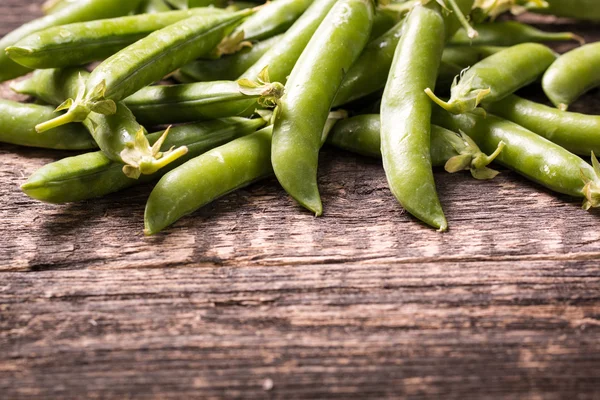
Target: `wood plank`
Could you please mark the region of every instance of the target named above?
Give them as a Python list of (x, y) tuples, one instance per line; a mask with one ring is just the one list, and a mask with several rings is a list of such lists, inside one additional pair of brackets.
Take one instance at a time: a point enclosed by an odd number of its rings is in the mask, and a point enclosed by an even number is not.
[[(450, 175), (437, 170), (436, 178), (452, 230), (443, 235), (424, 227), (402, 211), (388, 191), (380, 163), (331, 149), (322, 152), (320, 178), (325, 210), (324, 218), (315, 218), (295, 206), (272, 178), (230, 195), (178, 222), (171, 230), (150, 239), (142, 235), (144, 205), (152, 185), (146, 185), (101, 199), (64, 206), (45, 205), (25, 197), (17, 187), (38, 167), (69, 154), (0, 144), (0, 387), (0, 398), (206, 398), (389, 398), (403, 396), (418, 398), (480, 399), (493, 398), (595, 399), (600, 397), (600, 233), (597, 228), (599, 211), (582, 212), (579, 200), (551, 193), (507, 170), (491, 182), (476, 182), (466, 174)], [(0, 36), (37, 14), (40, 1), (4, 0), (0, 6)], [(591, 41), (600, 39), (597, 26), (530, 16), (523, 17), (549, 30), (575, 30)], [(578, 111), (600, 114), (600, 100), (597, 90), (576, 105)], [(0, 85), (0, 97), (12, 97), (6, 85)], [(525, 94), (543, 101), (538, 89)]]

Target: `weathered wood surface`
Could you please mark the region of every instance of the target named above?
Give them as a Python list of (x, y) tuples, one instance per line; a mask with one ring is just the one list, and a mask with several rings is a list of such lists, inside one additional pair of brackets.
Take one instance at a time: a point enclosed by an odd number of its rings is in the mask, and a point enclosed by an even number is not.
[[(144, 203), (151, 186), (136, 188), (103, 199), (66, 206), (44, 205), (29, 199), (17, 189), (27, 175), (46, 162), (63, 157), (66, 153), (0, 146), (0, 398), (341, 398), (394, 397), (600, 399), (600, 212), (582, 212), (578, 200), (553, 194), (507, 171), (492, 182), (475, 182), (466, 175), (435, 174), (452, 230), (442, 235), (422, 226), (401, 211), (387, 189), (380, 163), (328, 149), (323, 153), (320, 179), (327, 214), (319, 220), (296, 208), (272, 179), (239, 191), (182, 220), (166, 233), (147, 239), (141, 234)], [(0, 5), (0, 35), (38, 14), (33, 1), (5, 0)], [(600, 114), (597, 91), (578, 104), (579, 110)], [(594, 26), (566, 24), (552, 29), (574, 29), (592, 39), (600, 37)], [(4, 84), (0, 95), (10, 96)]]

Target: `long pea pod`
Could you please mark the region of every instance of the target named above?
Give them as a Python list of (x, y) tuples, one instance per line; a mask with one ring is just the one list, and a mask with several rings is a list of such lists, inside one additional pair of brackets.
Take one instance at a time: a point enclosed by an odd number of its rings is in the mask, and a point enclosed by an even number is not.
[(75, 98), (68, 99), (57, 110), (69, 110), (59, 117), (37, 126), (39, 132), (68, 123), (82, 121), (92, 112), (109, 115), (116, 111), (116, 103), (152, 83), (160, 80), (167, 74), (203, 55), (207, 55), (246, 17), (252, 14), (254, 10), (245, 10), (240, 12), (222, 15), (209, 15), (195, 16), (175, 23), (155, 32), (127, 47), (103, 62), (91, 74)]
[(315, 0), (312, 4), (284, 35), (279, 42), (272, 47), (253, 65), (240, 75), (240, 79), (254, 79), (265, 67), (269, 67), (271, 79), (278, 82), (285, 82), (295, 65), (298, 59), (311, 38), (329, 11), (338, 0)]
[(164, 124), (188, 122), (233, 116), (249, 116), (258, 108), (262, 107), (269, 108), (275, 107), (284, 91), (283, 85), (277, 82), (270, 83), (267, 68), (258, 76), (258, 82), (247, 81), (221, 81), (162, 86), (150, 86), (125, 99), (124, 103), (130, 108), (136, 117), (142, 124), (151, 126)]
[(561, 111), (555, 108), (521, 98), (514, 94), (504, 99), (484, 106), (486, 110), (498, 116), (516, 123), (534, 132), (576, 154), (587, 156), (592, 152), (600, 155), (600, 116)]
[(82, 65), (93, 61), (102, 60), (156, 31), (164, 28), (174, 23), (196, 15), (210, 15), (226, 12), (220, 9), (210, 8), (199, 8), (186, 11), (172, 11), (149, 15), (139, 15), (70, 24), (46, 29), (26, 37), (5, 50), (12, 60), (26, 67), (34, 69), (61, 68)]
[(40, 31), (47, 28), (76, 22), (87, 21), (126, 15), (137, 8), (141, 0), (80, 0), (76, 2), (69, 2), (52, 14), (32, 21), (9, 33), (0, 40), (0, 82), (18, 77), (27, 73), (29, 69), (18, 64), (11, 60), (6, 54), (4, 50), (30, 34)]
[(553, 191), (577, 197), (584, 198), (584, 209), (600, 206), (600, 165), (592, 153), (593, 167), (579, 157), (558, 145), (514, 123), (489, 114), (485, 116), (475, 113), (467, 113), (459, 115), (453, 115), (441, 109), (436, 109), (433, 118), (434, 122), (448, 129), (463, 131), (472, 138), (484, 152), (492, 151), (502, 142), (506, 143), (504, 149), (496, 158), (497, 162), (542, 185)]
[[(264, 120), (258, 119), (251, 120), (233, 117), (174, 127), (167, 138), (162, 144), (161, 150), (166, 151), (172, 147), (186, 146), (190, 151), (183, 157), (152, 175), (145, 175), (136, 180), (125, 176), (122, 172), (122, 164), (113, 161), (100, 151), (89, 153), (67, 158), (48, 164), (34, 172), (21, 187), (24, 193), (33, 198), (46, 202), (59, 204), (84, 200), (107, 195), (135, 185), (157, 179), (169, 171), (211, 149), (253, 132), (265, 124)], [(164, 135), (163, 131), (148, 135), (148, 139), (151, 144), (155, 144)]]
[(541, 76), (546, 69), (555, 61), (557, 55), (551, 49), (543, 45), (534, 43), (526, 43), (510, 47), (482, 60), (469, 69), (456, 79), (452, 86), (450, 100), (446, 102), (436, 97), (431, 88), (426, 88), (426, 93), (436, 104), (450, 112), (457, 114), (472, 111), (482, 103), (491, 103), (502, 99), (515, 92), (519, 89), (532, 83)]
[(473, 39), (468, 37), (466, 30), (462, 29), (457, 32), (447, 44), (454, 46), (484, 45), (503, 46), (512, 46), (518, 44), (529, 42), (537, 42), (576, 41), (583, 43), (583, 38), (571, 32), (545, 32), (528, 25), (515, 21), (506, 21), (502, 22), (493, 22), (477, 24), (474, 27), (479, 34), (477, 38)]
[(542, 87), (545, 93), (555, 106), (564, 111), (583, 94), (592, 89), (600, 86), (600, 43), (591, 43), (570, 51), (562, 55), (548, 68), (543, 77), (542, 82)]
[(285, 32), (306, 10), (313, 2), (313, 0), (273, 0), (267, 4), (255, 14), (251, 16), (238, 27), (234, 33), (243, 31), (244, 39), (254, 41), (263, 40)]
[[(117, 102), (115, 114), (107, 115), (91, 112), (83, 122), (104, 154), (113, 161), (123, 163), (123, 173), (130, 177), (136, 179), (143, 175), (152, 174), (185, 154), (187, 150), (184, 146), (165, 152), (150, 144), (145, 136), (145, 129), (139, 124), (130, 110), (121, 102)], [(80, 91), (89, 73), (82, 69), (73, 68), (63, 70), (59, 69), (37, 70), (30, 79), (13, 85), (13, 90), (36, 97), (50, 104), (57, 104)], [(168, 136), (168, 130), (163, 135)]]
[(181, 68), (174, 74), (174, 78), (183, 83), (203, 82), (207, 82), (223, 80), (235, 80), (245, 71), (258, 61), (267, 51), (283, 38), (279, 35), (259, 42), (254, 43), (252, 47), (247, 47), (232, 55), (225, 56), (218, 59), (207, 60), (203, 59), (197, 60)]
[(272, 152), (271, 158), (276, 177), (284, 189), (300, 204), (318, 216), (323, 213), (317, 182), (318, 158), (323, 128), (327, 120), (330, 108), (345, 72), (358, 57), (368, 41), (374, 13), (374, 4), (369, 0), (339, 0), (333, 7), (325, 18), (304, 50), (293, 69), (286, 84), (286, 91), (275, 112)]
[[(453, 173), (465, 170), (469, 170), (475, 179), (492, 179), (499, 173), (487, 167), (497, 156), (503, 150), (503, 142), (494, 153), (489, 156), (483, 153), (470, 137), (463, 133), (457, 133), (432, 124), (431, 131), (431, 144), (430, 153), (433, 166), (444, 166), (447, 172)], [(381, 158), (381, 119), (379, 114), (361, 115), (337, 122), (328, 137), (327, 142), (336, 147), (359, 154), (371, 157)]]
[[(431, 105), (424, 92), (425, 88), (435, 84), (446, 38), (454, 34), (458, 26), (454, 15), (443, 16), (440, 5), (434, 2), (424, 5), (416, 5), (407, 17), (403, 33), (396, 48), (392, 65), (383, 96), (381, 107), (381, 149), (384, 169), (390, 189), (401, 205), (411, 214), (429, 225), (442, 231), (447, 230), (448, 225), (438, 198), (433, 175), (430, 152), (430, 128)], [(473, 1), (460, 2), (461, 11), (470, 11)]]
[(53, 107), (30, 104), (26, 104), (0, 99), (0, 142), (14, 144), (24, 146), (63, 150), (83, 150), (97, 148), (96, 144), (85, 128), (80, 124), (74, 124), (50, 130), (43, 135), (41, 135), (35, 131), (35, 125), (56, 115)]

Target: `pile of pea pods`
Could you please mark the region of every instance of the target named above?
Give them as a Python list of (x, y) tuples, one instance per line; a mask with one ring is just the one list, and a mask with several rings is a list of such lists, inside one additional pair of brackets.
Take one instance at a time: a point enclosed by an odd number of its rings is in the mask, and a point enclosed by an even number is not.
[[(20, 187), (26, 195), (41, 201), (59, 204), (105, 196), (143, 182), (156, 181), (145, 208), (145, 234), (155, 234), (188, 214), (237, 189), (274, 175), (285, 191), (302, 206), (319, 217), (323, 211), (317, 180), (319, 151), (326, 144), (382, 160), (390, 190), (404, 209), (421, 221), (443, 232), (448, 226), (434, 181), (433, 167), (442, 167), (450, 173), (469, 171), (474, 179), (492, 179), (499, 173), (489, 166), (494, 161), (556, 192), (582, 198), (584, 209), (600, 206), (600, 165), (593, 153), (600, 151), (600, 116), (571, 113), (567, 108), (586, 92), (600, 85), (600, 43), (585, 44), (573, 33), (545, 32), (503, 15), (533, 12), (600, 22), (600, 3), (596, 0), (417, 0), (273, 0), (267, 3), (208, 0), (52, 0), (43, 5), (46, 16), (27, 23), (0, 40), (0, 81), (12, 80), (10, 88), (33, 99), (29, 104), (0, 100), (0, 141), (19, 145), (74, 151), (74, 155), (41, 167)], [(515, 91), (539, 81), (553, 107), (516, 96)], [(560, 55), (547, 46), (550, 42), (571, 41), (576, 49)]]

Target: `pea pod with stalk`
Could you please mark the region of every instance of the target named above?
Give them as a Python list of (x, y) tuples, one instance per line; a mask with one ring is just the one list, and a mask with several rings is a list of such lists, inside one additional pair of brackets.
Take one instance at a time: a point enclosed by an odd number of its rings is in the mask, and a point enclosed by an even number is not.
[(122, 17), (97, 21), (83, 22), (49, 28), (26, 37), (6, 49), (6, 53), (14, 61), (28, 68), (37, 69), (60, 68), (78, 66), (107, 58), (128, 46), (156, 31), (164, 28), (176, 22), (198, 15), (205, 15), (224, 14), (225, 11), (213, 8), (199, 8), (186, 11), (172, 11), (149, 15), (141, 15)]
[(471, 137), (484, 152), (491, 151), (497, 147), (501, 141), (505, 143), (504, 150), (496, 157), (497, 162), (515, 171), (529, 179), (556, 192), (584, 199), (583, 208), (587, 210), (591, 208), (600, 206), (600, 165), (592, 152), (592, 166), (579, 157), (558, 145), (514, 123), (492, 115), (483, 116), (477, 113), (467, 113), (459, 115), (453, 115), (439, 108), (433, 115), (433, 122), (451, 130), (462, 130)]
[(148, 87), (125, 99), (123, 103), (130, 108), (136, 117), (142, 124), (151, 126), (156, 125), (197, 121), (232, 116), (249, 116), (254, 113), (256, 108), (272, 108), (277, 105), (284, 92), (284, 86), (277, 82), (270, 82), (268, 71), (266, 67), (259, 75), (256, 81), (251, 80), (203, 82), (199, 83)]
[(493, 114), (518, 124), (576, 154), (588, 156), (591, 151), (600, 155), (600, 116), (561, 111), (555, 108), (521, 98), (514, 94), (497, 102), (485, 105), (485, 109)]
[[(162, 151), (166, 151), (172, 147), (186, 146), (189, 151), (185, 156), (154, 174), (142, 176), (139, 180), (133, 179), (126, 176), (121, 172), (123, 165), (108, 158), (102, 151), (88, 153), (63, 159), (46, 165), (34, 172), (21, 187), (24, 193), (33, 198), (41, 201), (58, 204), (73, 202), (104, 196), (138, 184), (158, 179), (167, 172), (189, 160), (200, 155), (209, 150), (254, 132), (266, 123), (261, 119), (249, 119), (233, 117), (174, 127), (167, 138), (160, 146)], [(149, 142), (154, 145), (164, 136), (163, 131), (148, 135)]]
[[(500, 153), (505, 145), (501, 142), (495, 152), (489, 156), (483, 153), (471, 138), (462, 132), (456, 133), (432, 124), (431, 131), (431, 146), (430, 153), (433, 166), (444, 166), (447, 172), (453, 173), (465, 170), (469, 170), (474, 178), (482, 180), (495, 178), (498, 172), (487, 167)], [(381, 119), (379, 114), (361, 115), (337, 122), (327, 139), (328, 143), (339, 148), (370, 157), (381, 158)]]
[(446, 102), (437, 97), (429, 87), (424, 92), (437, 104), (451, 113), (458, 114), (475, 110), (480, 103), (487, 104), (503, 99), (519, 89), (532, 83), (541, 76), (546, 69), (553, 63), (557, 56), (551, 49), (543, 45), (534, 43), (525, 43), (508, 48), (482, 60), (456, 78), (451, 89), (451, 99)]
[(57, 110), (67, 110), (67, 112), (59, 117), (37, 126), (39, 132), (68, 123), (83, 121), (92, 112), (109, 115), (117, 111), (116, 102), (122, 100), (200, 56), (209, 54), (244, 18), (252, 14), (253, 9), (225, 15), (211, 15), (195, 16), (175, 23), (155, 32), (127, 47), (103, 62), (91, 74), (75, 98), (71, 98), (64, 102)]
[(37, 19), (23, 25), (19, 28), (9, 33), (0, 40), (0, 82), (15, 78), (23, 75), (31, 70), (14, 62), (6, 55), (4, 50), (25, 37), (50, 27), (72, 23), (121, 16), (126, 15), (137, 8), (141, 0), (80, 0), (76, 2), (69, 2), (61, 3), (61, 8), (52, 14)]
[(407, 16), (403, 33), (396, 48), (392, 65), (384, 91), (381, 107), (381, 149), (384, 168), (390, 189), (398, 201), (409, 213), (431, 226), (443, 231), (447, 230), (447, 222), (437, 195), (432, 168), (430, 150), (430, 127), (431, 105), (424, 92), (426, 88), (435, 84), (446, 40), (459, 28), (455, 18), (471, 9), (473, 1), (465, 1), (458, 3), (450, 1), (454, 14), (445, 14), (438, 2), (430, 2), (425, 5), (416, 5)]
[(0, 99), (0, 142), (24, 146), (63, 150), (82, 150), (93, 149), (97, 147), (96, 143), (84, 127), (80, 124), (74, 124), (50, 130), (43, 135), (38, 134), (35, 130), (35, 125), (56, 115), (53, 107), (31, 104), (26, 104)]
[[(143, 175), (152, 174), (182, 156), (186, 154), (187, 150), (184, 146), (164, 152), (158, 151), (158, 147), (153, 147), (143, 135), (147, 132), (137, 121), (129, 109), (121, 102), (117, 102), (116, 111), (113, 115), (107, 115), (91, 112), (83, 122), (100, 148), (109, 159), (123, 164), (123, 173), (132, 178), (136, 179)], [(80, 91), (89, 73), (82, 69), (74, 69), (38, 70), (29, 80), (13, 85), (13, 89), (36, 97), (50, 104), (56, 104)], [(163, 135), (168, 136), (168, 129)]]
[(542, 82), (542, 87), (547, 96), (557, 108), (564, 111), (583, 94), (592, 89), (600, 86), (600, 43), (591, 43), (570, 51), (562, 55), (548, 68), (543, 77)]
[(318, 216), (322, 214), (323, 210), (317, 183), (318, 160), (322, 132), (327, 120), (331, 105), (346, 70), (354, 63), (367, 43), (371, 29), (375, 8), (371, 0), (339, 0), (331, 9), (300, 56), (287, 81), (285, 92), (275, 112), (271, 158), (276, 177), (284, 189), (300, 204)]

